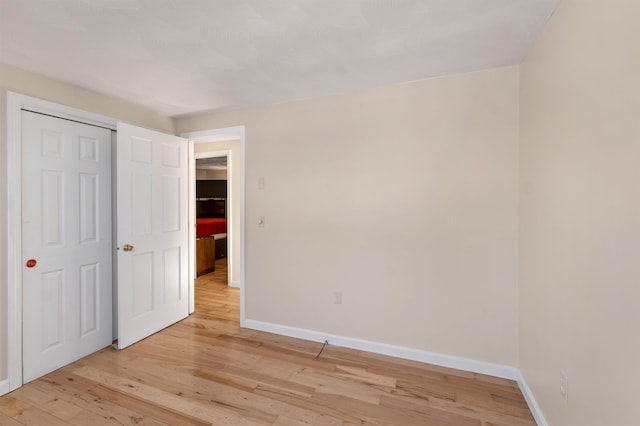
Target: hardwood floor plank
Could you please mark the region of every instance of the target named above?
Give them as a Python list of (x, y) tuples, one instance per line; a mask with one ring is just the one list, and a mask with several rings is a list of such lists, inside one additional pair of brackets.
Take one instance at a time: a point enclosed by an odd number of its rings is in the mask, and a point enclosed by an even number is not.
[(5, 396), (0, 399), (0, 413), (1, 413), (9, 417), (14, 417), (31, 406), (25, 402), (21, 400), (16, 398), (15, 391), (9, 395), (11, 396)]
[(393, 377), (372, 373), (365, 369), (338, 365), (336, 369), (337, 372), (336, 377), (343, 377), (352, 380), (358, 381), (369, 384), (374, 384), (390, 388), (396, 388), (397, 379)]
[(13, 418), (20, 423), (27, 426), (40, 426), (44, 425), (51, 426), (68, 426), (69, 423), (35, 406), (30, 406), (30, 407), (22, 411)]
[(535, 426), (534, 420), (516, 383), (508, 380), (329, 345), (316, 360), (321, 344), (239, 327), (239, 291), (226, 285), (227, 274), (226, 259), (217, 259), (215, 272), (198, 278), (196, 284), (196, 312), (184, 320), (122, 351), (106, 348), (34, 381), (11, 393), (0, 398), (0, 426), (33, 425), (146, 425), (155, 426), (178, 425), (202, 426), (215, 424), (254, 425), (340, 425)]
[(311, 397), (315, 388), (294, 383), (285, 379), (264, 374), (260, 372), (244, 370), (232, 367), (225, 367), (221, 370), (203, 369), (199, 370), (196, 374), (200, 377), (206, 378), (221, 383), (230, 383), (234, 385), (240, 381), (245, 380), (250, 380), (251, 386), (251, 391), (255, 390), (258, 386), (278, 389), (305, 397)]
[(179, 425), (202, 426), (211, 425), (210, 422), (197, 419), (190, 416), (185, 416), (170, 410), (165, 407), (154, 404), (123, 393), (112, 390), (100, 384), (91, 392), (101, 399), (107, 400), (124, 407), (130, 408), (144, 416), (141, 420), (134, 424), (149, 422), (152, 424), (159, 419), (164, 423), (171, 425)]
[[(154, 388), (161, 388), (173, 394), (178, 394), (182, 397), (201, 402), (219, 404), (251, 420), (272, 424), (279, 415), (286, 415), (294, 419), (303, 420), (312, 424), (340, 424), (336, 420), (318, 413), (313, 412), (266, 398), (251, 392), (256, 386), (250, 387), (250, 391), (231, 387), (226, 384), (219, 383), (207, 377), (203, 378), (203, 370), (183, 366), (179, 364), (154, 363), (145, 358), (136, 358), (130, 360), (114, 374), (120, 375), (135, 376), (138, 381)], [(281, 381), (281, 388), (289, 387)]]
[(42, 391), (76, 405), (86, 411), (89, 411), (107, 420), (112, 420), (119, 425), (138, 425), (144, 423), (157, 426), (165, 426), (169, 424), (153, 418), (145, 418), (145, 414), (139, 411), (134, 411), (129, 407), (121, 406), (103, 397), (95, 390), (100, 386), (95, 383), (61, 369), (47, 376), (47, 380), (38, 380), (32, 384)]
[(44, 411), (62, 420), (68, 420), (83, 411), (82, 409), (76, 405), (67, 402), (51, 394), (42, 391), (35, 386), (23, 386), (14, 392), (14, 397), (32, 406), (37, 406)]
[(0, 426), (22, 426), (22, 423), (19, 422), (11, 417), (8, 416), (2, 413), (0, 413)]
[(344, 422), (348, 422), (356, 424), (363, 424), (358, 414), (350, 412), (340, 407), (336, 407), (328, 406), (315, 398), (309, 398), (292, 393), (283, 391), (278, 388), (258, 386), (254, 392), (257, 394), (276, 400), (288, 403), (288, 404), (314, 411), (323, 413), (324, 415), (339, 419)]
[(328, 406), (341, 406), (350, 411), (358, 414), (359, 419), (367, 424), (384, 425), (410, 425), (475, 426), (479, 426), (480, 422), (465, 416), (452, 414), (435, 410), (426, 410), (422, 412), (416, 412), (388, 406), (367, 404), (362, 401), (333, 394), (326, 393), (322, 393), (315, 396), (318, 401)]
[(468, 419), (472, 419), (479, 424), (483, 421), (489, 421), (494, 424), (508, 426), (535, 426), (533, 419), (525, 418), (509, 414), (485, 409), (474, 404), (467, 404), (463, 402), (438, 399), (439, 398), (420, 398), (401, 396), (389, 396), (381, 398), (381, 406), (400, 409), (417, 413), (431, 413), (438, 412), (461, 416)]
[(227, 408), (216, 404), (203, 404), (152, 386), (146, 385), (126, 377), (117, 376), (92, 367), (85, 366), (73, 371), (78, 375), (101, 384), (106, 387), (121, 393), (127, 394), (136, 398), (178, 413), (186, 417), (190, 417), (220, 425), (230, 425), (234, 424), (245, 425), (261, 424), (237, 415)]

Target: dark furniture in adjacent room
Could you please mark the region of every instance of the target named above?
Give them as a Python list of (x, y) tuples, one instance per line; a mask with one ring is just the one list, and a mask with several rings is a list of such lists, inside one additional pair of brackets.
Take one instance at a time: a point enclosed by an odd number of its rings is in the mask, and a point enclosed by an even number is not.
[(215, 258), (227, 257), (227, 230), (226, 207), (226, 198), (196, 198), (196, 275), (199, 276), (215, 271)]

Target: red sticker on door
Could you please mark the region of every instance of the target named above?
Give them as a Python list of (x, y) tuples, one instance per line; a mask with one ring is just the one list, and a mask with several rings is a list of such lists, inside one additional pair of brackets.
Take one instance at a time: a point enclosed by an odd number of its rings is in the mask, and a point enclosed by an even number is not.
[(37, 262), (35, 259), (31, 259), (26, 262), (26, 266), (29, 268), (32, 268), (36, 266)]

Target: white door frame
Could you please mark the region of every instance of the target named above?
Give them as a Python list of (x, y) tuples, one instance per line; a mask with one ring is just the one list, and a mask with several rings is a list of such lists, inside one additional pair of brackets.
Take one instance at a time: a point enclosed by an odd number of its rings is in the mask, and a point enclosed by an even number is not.
[(14, 390), (23, 385), (22, 364), (22, 232), (21, 221), (22, 216), (21, 151), (21, 129), (22, 123), (21, 110), (26, 109), (36, 112), (107, 128), (111, 130), (116, 130), (117, 120), (107, 117), (35, 98), (7, 91), (7, 228), (7, 268), (6, 279), (8, 289), (7, 298), (7, 374), (7, 380), (0, 380), (0, 395)]
[[(246, 320), (245, 315), (245, 224), (245, 151), (246, 146), (245, 135), (245, 125), (193, 132), (183, 133), (180, 136), (189, 140), (190, 144), (189, 148), (192, 161), (189, 163), (193, 165), (193, 173), (189, 182), (191, 186), (189, 191), (192, 196), (193, 203), (195, 203), (195, 161), (194, 144), (231, 140), (240, 140), (240, 198), (239, 202), (240, 206), (240, 233), (239, 237), (240, 245), (240, 270), (239, 274), (240, 304), (240, 326), (245, 327)], [(190, 293), (190, 312), (193, 312), (194, 304), (194, 293), (195, 267), (190, 267), (189, 287)], [(191, 240), (189, 245), (194, 255), (191, 259), (195, 259), (195, 232), (191, 232), (190, 235)], [(195, 208), (190, 218), (195, 222)], [(232, 269), (230, 266), (228, 271), (230, 279)], [(195, 264), (194, 260), (190, 264)], [(238, 183), (231, 183), (235, 185)]]

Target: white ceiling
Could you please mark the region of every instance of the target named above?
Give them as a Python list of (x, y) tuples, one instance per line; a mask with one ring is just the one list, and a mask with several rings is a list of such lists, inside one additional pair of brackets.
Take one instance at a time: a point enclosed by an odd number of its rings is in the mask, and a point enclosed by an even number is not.
[(0, 61), (76, 85), (142, 105), (165, 115), (178, 116), (202, 112), (269, 104), (450, 74), (516, 64), (520, 62), (543, 27), (559, 0), (0, 0)]

